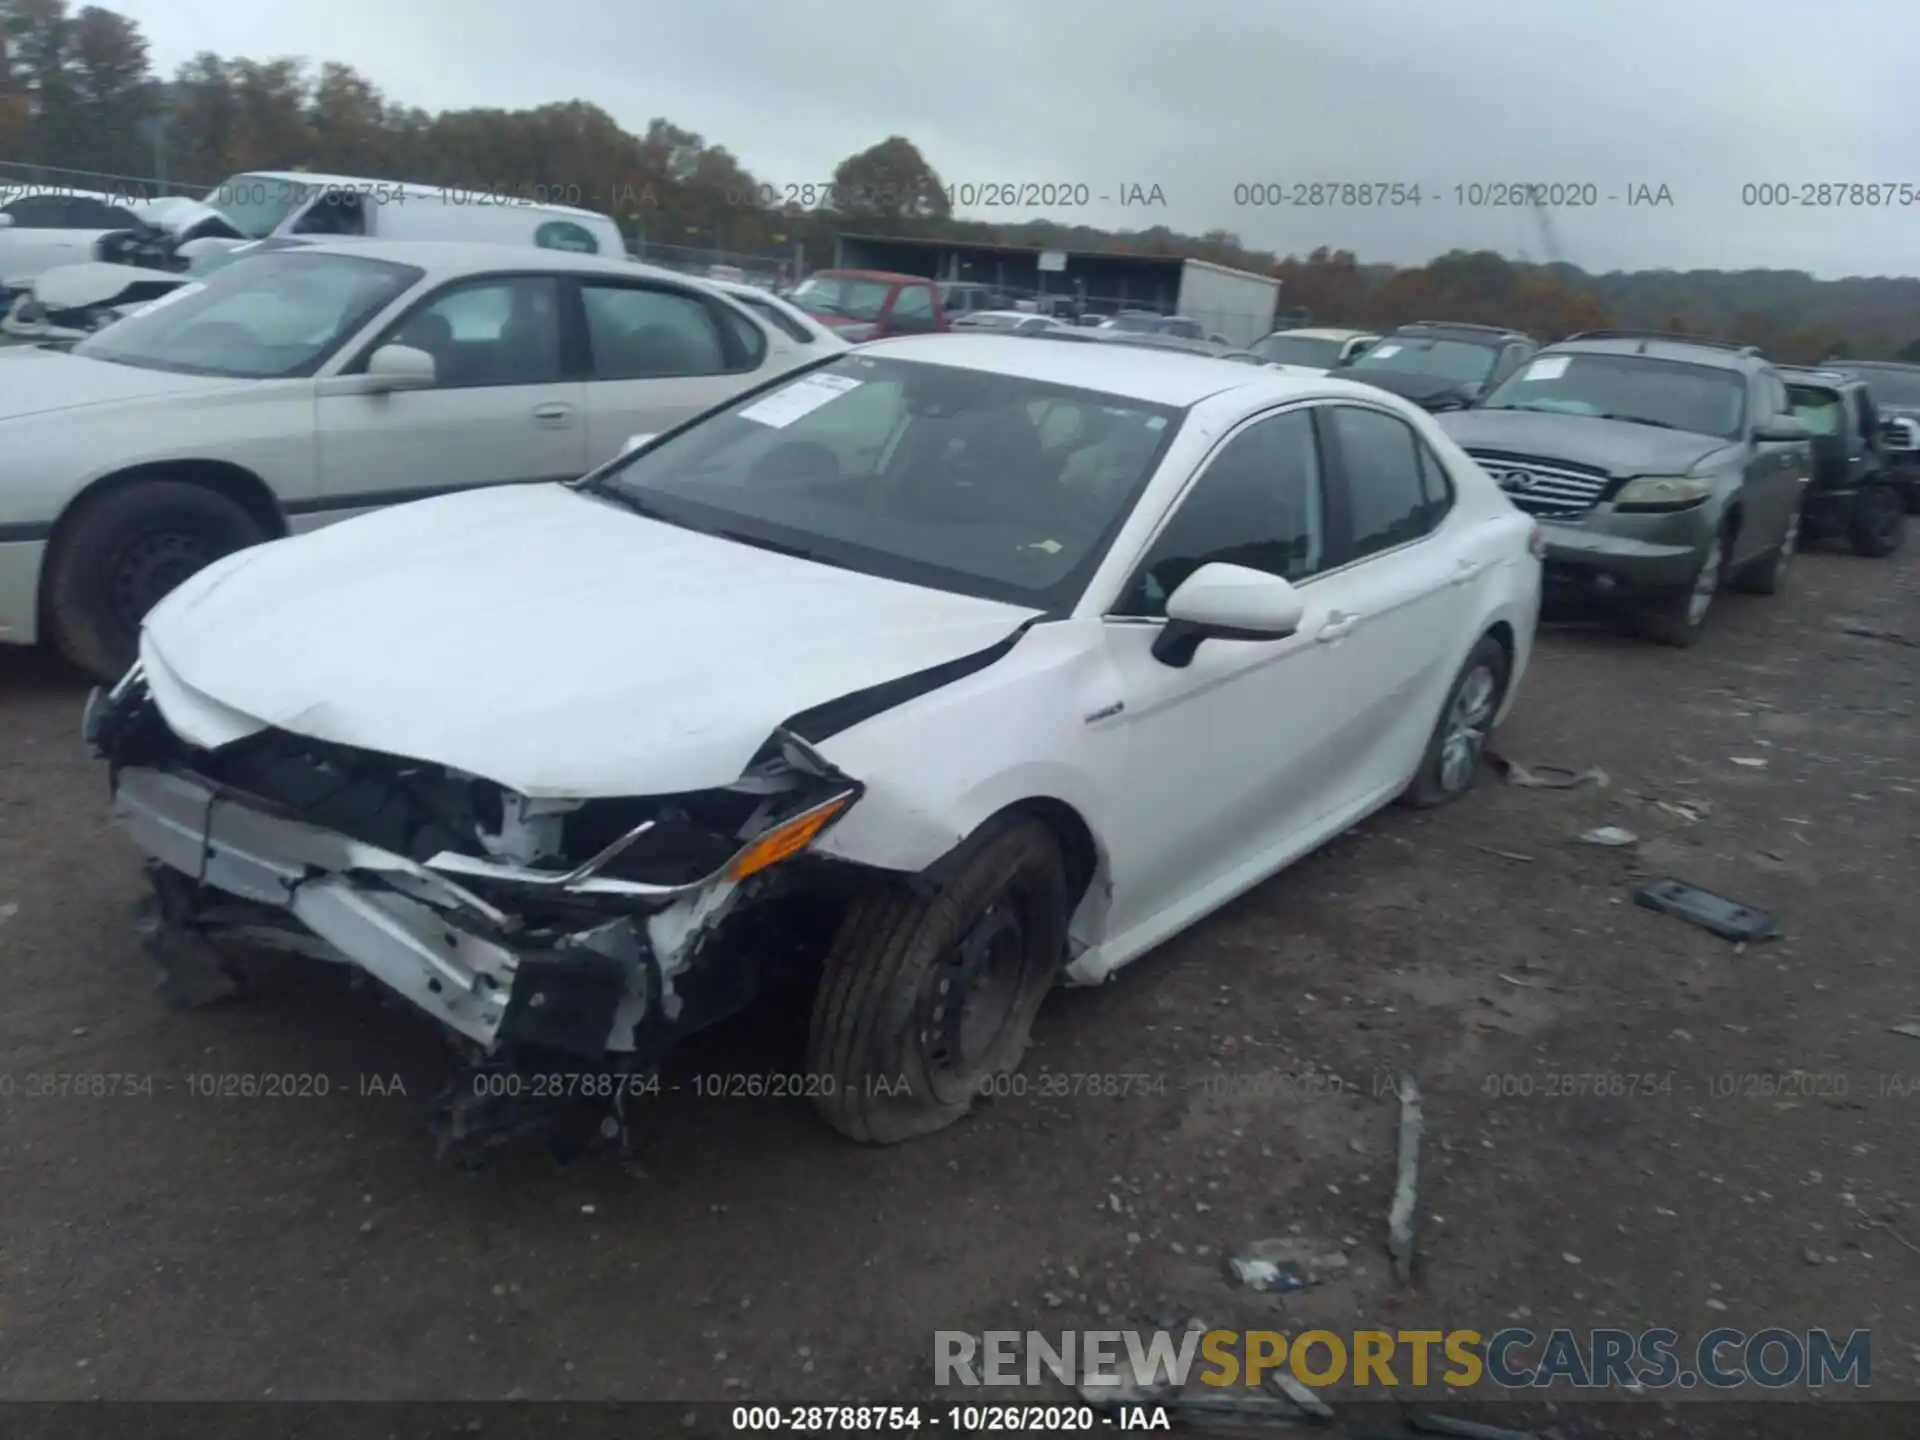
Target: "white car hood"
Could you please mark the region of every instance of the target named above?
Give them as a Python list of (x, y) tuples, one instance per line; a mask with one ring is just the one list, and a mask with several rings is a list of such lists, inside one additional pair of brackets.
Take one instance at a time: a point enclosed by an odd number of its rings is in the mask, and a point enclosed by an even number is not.
[(7, 368), (5, 383), (0, 386), (0, 421), (90, 406), (183, 394), (206, 394), (252, 383), (227, 377), (191, 375), (103, 361), (55, 351), (23, 347), (5, 352), (17, 357)]
[(656, 522), (557, 485), (493, 487), (405, 505), (230, 556), (187, 581), (148, 615), (140, 646), (154, 699), (171, 727), (191, 743), (213, 748), (267, 727), (448, 766), (536, 798), (669, 794), (732, 783), (783, 720), (826, 701), (992, 647), (1037, 612), (850, 572)]
[(146, 267), (98, 262), (84, 262), (49, 269), (36, 278), (32, 286), (33, 297), (50, 310), (76, 309), (107, 304), (135, 285), (176, 288), (192, 281), (190, 276)]

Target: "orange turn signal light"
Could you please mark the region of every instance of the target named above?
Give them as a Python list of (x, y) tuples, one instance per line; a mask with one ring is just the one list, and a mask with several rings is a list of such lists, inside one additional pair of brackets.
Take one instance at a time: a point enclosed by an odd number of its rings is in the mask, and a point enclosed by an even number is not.
[(848, 807), (854, 798), (854, 792), (848, 791), (794, 817), (760, 836), (733, 858), (726, 872), (731, 880), (740, 881), (790, 857), (809, 846), (825, 827)]

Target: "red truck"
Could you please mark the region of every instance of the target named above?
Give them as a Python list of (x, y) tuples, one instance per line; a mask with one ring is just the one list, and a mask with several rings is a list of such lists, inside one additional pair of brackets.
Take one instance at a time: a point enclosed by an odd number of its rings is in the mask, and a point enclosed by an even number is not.
[(875, 270), (829, 269), (815, 272), (786, 297), (851, 343), (897, 335), (942, 332), (951, 329), (935, 283), (924, 277)]

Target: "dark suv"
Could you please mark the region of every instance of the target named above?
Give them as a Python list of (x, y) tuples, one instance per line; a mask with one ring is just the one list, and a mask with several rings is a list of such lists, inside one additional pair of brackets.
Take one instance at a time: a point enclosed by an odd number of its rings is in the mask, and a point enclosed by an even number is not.
[(1891, 474), (1904, 488), (1908, 512), (1920, 514), (1920, 365), (1893, 361), (1863, 361), (1836, 357), (1823, 361), (1820, 368), (1854, 377), (1866, 383), (1880, 418), (1879, 440)]
[(1537, 341), (1522, 333), (1497, 327), (1434, 321), (1402, 325), (1379, 339), (1377, 343), (1335, 369), (1334, 374), (1385, 389), (1434, 412), (1466, 408), (1518, 370), (1539, 348)]
[(1546, 581), (1549, 598), (1579, 597), (1621, 603), (1650, 637), (1685, 647), (1699, 640), (1711, 603), (1727, 579), (1766, 595), (1782, 588), (1799, 535), (1802, 502), (1812, 473), (1811, 430), (1793, 414), (1786, 381), (1756, 349), (1683, 335), (1605, 329), (1582, 333), (1542, 350), (1470, 411), (1440, 417), (1443, 427), (1543, 529), (1547, 543)]
[(1904, 539), (1908, 483), (1894, 470), (1884, 445), (1885, 424), (1863, 379), (1834, 370), (1782, 368), (1794, 414), (1812, 430), (1813, 481), (1804, 505), (1804, 520), (1809, 536), (1844, 537), (1858, 554), (1879, 558), (1895, 554)]

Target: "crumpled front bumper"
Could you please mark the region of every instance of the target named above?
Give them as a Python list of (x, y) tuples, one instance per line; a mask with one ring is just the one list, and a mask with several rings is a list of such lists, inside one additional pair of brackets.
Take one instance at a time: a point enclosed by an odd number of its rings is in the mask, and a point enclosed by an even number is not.
[(249, 805), (188, 771), (134, 766), (117, 771), (112, 809), (118, 826), (155, 860), (211, 891), (283, 912), (321, 944), (290, 928), (286, 937), (263, 936), (259, 925), (242, 927), (248, 940), (355, 965), (454, 1031), (491, 1051), (513, 1043), (589, 1055), (633, 1050), (637, 1025), (659, 1011), (662, 980), (643, 927), (627, 917), (591, 925), (554, 943), (520, 945), (513, 940), (514, 917), (455, 881), (400, 855)]

